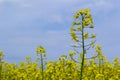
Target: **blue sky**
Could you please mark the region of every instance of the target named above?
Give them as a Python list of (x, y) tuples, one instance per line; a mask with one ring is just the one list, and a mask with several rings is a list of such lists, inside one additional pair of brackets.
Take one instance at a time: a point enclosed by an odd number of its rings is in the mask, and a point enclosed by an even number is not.
[(40, 45), (44, 46), (47, 51), (47, 59), (51, 60), (55, 60), (59, 57), (64, 54), (67, 55), (70, 49), (73, 49), (69, 46), (73, 43), (69, 34), (69, 29), (70, 29), (73, 18), (74, 13), (79, 9), (90, 8), (93, 18), (95, 27), (94, 31), (97, 35), (97, 43), (102, 45), (103, 54), (110, 60), (117, 56), (120, 57), (120, 43), (119, 45), (120, 37), (119, 38), (120, 31), (120, 24), (119, 26), (120, 18), (120, 7), (119, 5), (120, 1), (118, 0), (66, 0), (0, 0), (0, 38), (1, 36), (0, 45), (0, 49), (4, 51), (5, 56), (4, 60), (10, 62), (18, 62), (23, 61), (25, 60), (25, 56), (29, 55), (32, 56), (32, 59), (35, 60), (35, 53), (36, 47)]

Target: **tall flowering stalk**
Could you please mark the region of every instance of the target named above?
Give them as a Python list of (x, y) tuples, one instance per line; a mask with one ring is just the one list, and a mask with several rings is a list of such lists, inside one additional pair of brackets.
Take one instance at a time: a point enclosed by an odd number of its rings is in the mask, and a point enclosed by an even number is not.
[(46, 53), (45, 49), (41, 46), (38, 46), (36, 50), (37, 60), (40, 60), (40, 65), (41, 63), (40, 67), (41, 65), (40, 69), (41, 67), (41, 72), (40, 72), (42, 75), (42, 80), (44, 80), (44, 63), (43, 58), (46, 57)]
[[(80, 80), (82, 80), (84, 67), (85, 55), (86, 53), (87, 55), (87, 52), (91, 47), (94, 48), (94, 44), (95, 42), (94, 38), (96, 38), (96, 35), (92, 34), (89, 34), (87, 29), (92, 28), (90, 29), (94, 28), (93, 25), (92, 17), (90, 13), (89, 14), (89, 9), (82, 9), (84, 10), (79, 10), (75, 13), (74, 17), (74, 21), (72, 22), (72, 26), (70, 30), (71, 36), (74, 42), (78, 43), (77, 44), (72, 46), (76, 52), (77, 53), (79, 54), (80, 58), (81, 58), (79, 62), (81, 63), (80, 74)], [(79, 53), (78, 48), (81, 48), (82, 52), (80, 52)]]

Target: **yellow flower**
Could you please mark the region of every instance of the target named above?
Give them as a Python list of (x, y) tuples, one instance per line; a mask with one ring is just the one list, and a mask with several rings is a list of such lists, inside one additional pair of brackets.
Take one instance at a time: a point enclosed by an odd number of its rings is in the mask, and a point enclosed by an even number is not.
[(45, 50), (42, 46), (38, 46), (36, 50), (36, 54), (38, 55), (39, 54), (44, 54), (44, 57), (46, 55), (46, 51)]
[(81, 31), (82, 29), (81, 25), (80, 27), (79, 25), (77, 28), (78, 31)]
[(104, 75), (102, 74), (97, 74), (95, 78), (97, 80), (104, 80)]
[(73, 32), (72, 30), (71, 35), (72, 39), (76, 42), (78, 42), (79, 41), (74, 30)]
[(84, 13), (87, 14), (89, 14), (90, 11), (87, 7), (85, 10), (84, 8)]
[(72, 55), (76, 54), (76, 52), (71, 50), (69, 52), (69, 56), (73, 56)]
[(85, 28), (85, 26), (89, 26), (91, 24), (91, 20), (89, 19), (84, 20), (82, 22), (82, 24)]
[(26, 60), (30, 60), (32, 58), (30, 56), (26, 56)]
[(87, 39), (88, 37), (88, 33), (84, 33), (84, 38)]
[(72, 26), (76, 25), (80, 25), (80, 22), (72, 22)]
[(74, 20), (75, 19), (79, 18), (79, 14), (77, 12), (74, 16)]
[(90, 24), (89, 28), (94, 28), (93, 24)]
[(98, 43), (96, 46), (96, 50), (101, 50), (101, 47)]
[(92, 38), (96, 38), (96, 35), (92, 34), (91, 37)]
[(66, 55), (62, 55), (61, 58), (63, 60), (67, 58), (67, 56)]
[(86, 15), (90, 13), (88, 12), (90, 12), (88, 8), (80, 10), (76, 11), (82, 15), (85, 14)]

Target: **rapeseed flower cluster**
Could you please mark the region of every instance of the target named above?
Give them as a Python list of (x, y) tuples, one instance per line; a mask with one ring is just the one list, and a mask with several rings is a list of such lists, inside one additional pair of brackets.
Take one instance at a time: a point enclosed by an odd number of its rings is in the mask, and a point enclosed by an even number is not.
[[(42, 70), (38, 62), (34, 62), (30, 60), (32, 58), (29, 58), (29, 63), (26, 59), (26, 62), (20, 62), (20, 64), (18, 65), (15, 63), (9, 64), (11, 63), (5, 62), (1, 63), (2, 67), (0, 71), (1, 75), (0, 79), (3, 80), (42, 80), (42, 77), (43, 79), (44, 80), (80, 80), (80, 63), (73, 61), (69, 56), (62, 56), (56, 61), (46, 61), (48, 62), (43, 65), (44, 67), (43, 72), (42, 74)], [(114, 63), (111, 63), (105, 58), (102, 59), (103, 55), (101, 53), (100, 56), (98, 56), (93, 59), (86, 59), (84, 63), (85, 65), (84, 64), (83, 78), (81, 79), (86, 80), (120, 80), (120, 63), (118, 59), (119, 58), (115, 58), (113, 62)], [(100, 66), (99, 64), (99, 60), (101, 61)], [(75, 55), (74, 52), (73, 53), (72, 51), (73, 55)], [(25, 58), (28, 59), (28, 58), (29, 57)], [(43, 74), (43, 77), (42, 76)]]

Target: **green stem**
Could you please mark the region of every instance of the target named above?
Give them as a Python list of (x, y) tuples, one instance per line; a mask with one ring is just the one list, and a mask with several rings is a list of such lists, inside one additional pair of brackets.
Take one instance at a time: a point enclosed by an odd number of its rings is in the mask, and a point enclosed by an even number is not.
[(44, 80), (44, 76), (43, 69), (43, 59), (42, 54), (40, 54), (41, 60), (41, 68), (42, 74), (41, 72), (42, 76), (42, 80)]
[(0, 80), (1, 80), (2, 76), (2, 63), (0, 61)]
[(100, 73), (100, 68), (101, 64), (100, 55), (99, 56), (99, 75)]
[[(80, 77), (81, 75), (80, 80), (82, 80), (83, 73), (84, 63), (85, 52), (84, 39), (84, 27), (82, 22), (82, 48), (83, 53), (82, 58), (81, 68), (81, 72)], [(82, 20), (83, 22), (83, 14), (82, 16)]]

